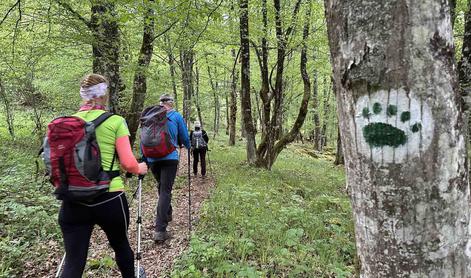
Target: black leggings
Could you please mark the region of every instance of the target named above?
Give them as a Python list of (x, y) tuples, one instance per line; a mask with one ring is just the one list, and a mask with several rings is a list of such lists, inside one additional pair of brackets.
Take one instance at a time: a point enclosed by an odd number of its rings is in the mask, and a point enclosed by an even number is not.
[(158, 191), (159, 197), (157, 207), (156, 219), (155, 224), (155, 228), (157, 232), (165, 232), (168, 225), (169, 219), (172, 213), (171, 201), (172, 195), (172, 190), (174, 182), (176, 175), (178, 164), (178, 160), (164, 160), (155, 162), (151, 165), (151, 169), (153, 174), (157, 181), (158, 185)]
[(93, 204), (81, 204), (64, 201), (62, 204), (59, 215), (59, 223), (62, 231), (66, 253), (65, 264), (61, 277), (81, 277), (85, 267), (90, 239), (95, 224), (99, 225), (106, 234), (109, 242), (115, 253), (116, 262), (120, 270), (123, 277), (130, 278), (134, 277), (134, 255), (128, 240), (127, 231), (129, 224), (129, 210), (127, 201), (123, 192), (108, 192), (97, 198)]
[(201, 175), (204, 176), (206, 175), (206, 153), (207, 149), (206, 148), (202, 148), (200, 149), (194, 149), (193, 152), (193, 172), (196, 176), (197, 172), (198, 165), (199, 159), (201, 162)]

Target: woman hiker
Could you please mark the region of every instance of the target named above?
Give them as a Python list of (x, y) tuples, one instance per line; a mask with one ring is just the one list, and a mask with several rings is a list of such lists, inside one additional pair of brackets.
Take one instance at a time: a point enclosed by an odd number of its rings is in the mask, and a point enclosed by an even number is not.
[[(134, 255), (129, 243), (127, 232), (129, 224), (129, 210), (124, 191), (124, 184), (119, 172), (121, 167), (126, 171), (136, 174), (147, 174), (147, 167), (145, 163), (138, 163), (132, 152), (129, 139), (130, 134), (124, 118), (114, 114), (96, 128), (96, 136), (101, 155), (102, 167), (118, 173), (110, 182), (108, 191), (99, 196), (91, 202), (74, 202), (63, 200), (59, 215), (59, 222), (63, 236), (66, 254), (64, 267), (61, 277), (81, 277), (85, 267), (91, 234), (95, 225), (100, 226), (107, 236), (110, 245), (115, 252), (116, 262), (123, 278), (134, 278)], [(105, 77), (97, 74), (91, 74), (84, 77), (80, 84), (80, 94), (83, 102), (78, 112), (73, 115), (89, 122), (96, 119), (107, 110), (106, 106), (108, 102), (108, 82)]]

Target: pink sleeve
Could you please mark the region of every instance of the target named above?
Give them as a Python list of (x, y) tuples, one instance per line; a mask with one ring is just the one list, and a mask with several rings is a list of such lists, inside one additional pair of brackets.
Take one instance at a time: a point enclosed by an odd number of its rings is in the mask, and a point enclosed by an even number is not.
[(138, 174), (139, 170), (138, 163), (136, 159), (135, 158), (130, 145), (129, 137), (127, 136), (123, 136), (116, 139), (116, 148), (121, 166), (128, 172), (135, 174)]

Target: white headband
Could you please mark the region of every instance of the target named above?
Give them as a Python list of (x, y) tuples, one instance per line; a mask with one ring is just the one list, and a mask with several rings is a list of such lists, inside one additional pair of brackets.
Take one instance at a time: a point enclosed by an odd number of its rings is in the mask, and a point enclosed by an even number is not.
[(108, 86), (106, 83), (101, 83), (88, 87), (81, 87), (80, 90), (80, 94), (82, 98), (86, 100), (90, 100), (96, 98), (106, 95), (107, 90)]

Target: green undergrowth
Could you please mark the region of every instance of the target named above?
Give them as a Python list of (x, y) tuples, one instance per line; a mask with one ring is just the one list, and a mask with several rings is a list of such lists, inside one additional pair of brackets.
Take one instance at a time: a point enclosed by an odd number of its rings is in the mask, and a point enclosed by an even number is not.
[[(51, 185), (43, 179), (41, 170), (37, 171), (35, 162), (40, 143), (40, 139), (31, 135), (32, 126), (26, 120), (18, 123), (15, 127), (16, 138), (14, 142), (3, 124), (0, 128), (0, 173), (0, 277), (22, 277), (22, 271), (29, 265), (34, 265), (38, 262), (48, 260), (48, 254), (60, 237), (57, 221), (58, 202), (53, 198)], [(0, 117), (0, 122), (4, 123), (4, 119)]]
[(332, 162), (324, 159), (315, 159), (299, 150), (299, 147), (291, 147), (282, 153), (271, 171), (254, 168), (244, 163), (245, 153), (242, 143), (235, 147), (227, 147), (224, 142), (216, 142), (210, 157), (217, 180), (217, 185), (209, 200), (204, 205), (199, 225), (191, 240), (189, 250), (178, 259), (171, 275), (175, 277), (351, 277), (355, 275), (354, 259), (355, 249), (352, 216), (349, 202), (344, 190), (345, 179), (342, 168), (333, 166)]

